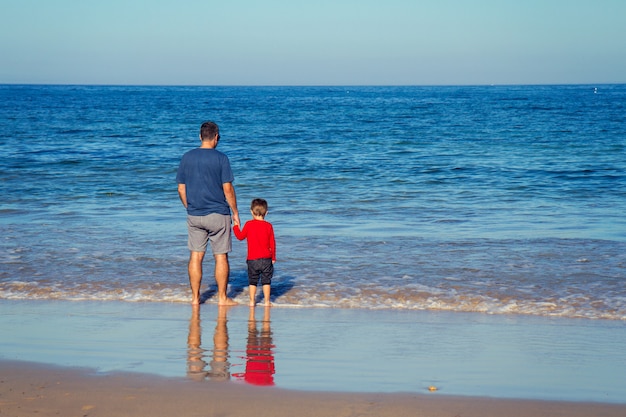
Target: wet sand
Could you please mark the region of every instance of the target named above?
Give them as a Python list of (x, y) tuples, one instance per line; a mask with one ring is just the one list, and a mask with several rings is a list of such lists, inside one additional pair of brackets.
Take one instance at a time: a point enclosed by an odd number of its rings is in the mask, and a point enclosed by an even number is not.
[(584, 417), (621, 417), (626, 415), (626, 405), (498, 399), (472, 397), (434, 396), (415, 394), (333, 393), (292, 391), (273, 388), (262, 388), (224, 382), (197, 383), (188, 379), (159, 377), (142, 374), (122, 373), (97, 374), (89, 369), (73, 369), (13, 361), (0, 361), (0, 415), (5, 416), (147, 416), (156, 417), (187, 416), (254, 416), (290, 417), (295, 415), (305, 417), (371, 416), (382, 417), (412, 416), (445, 417), (524, 417), (551, 416)]
[[(616, 321), (572, 320), (475, 314), (337, 309), (250, 308), (243, 306), (222, 309), (210, 303), (197, 307), (166, 303), (0, 300), (0, 416), (44, 415), (83, 416), (235, 416), (242, 415), (293, 416), (505, 416), (626, 416), (624, 324)], [(438, 390), (430, 392), (428, 386), (435, 385)]]

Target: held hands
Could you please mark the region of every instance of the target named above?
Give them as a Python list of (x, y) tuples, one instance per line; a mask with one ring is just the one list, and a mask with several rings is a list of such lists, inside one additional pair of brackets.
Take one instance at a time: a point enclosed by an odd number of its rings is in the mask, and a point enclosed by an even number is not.
[(240, 227), (240, 221), (238, 213), (232, 215), (233, 225), (236, 226)]

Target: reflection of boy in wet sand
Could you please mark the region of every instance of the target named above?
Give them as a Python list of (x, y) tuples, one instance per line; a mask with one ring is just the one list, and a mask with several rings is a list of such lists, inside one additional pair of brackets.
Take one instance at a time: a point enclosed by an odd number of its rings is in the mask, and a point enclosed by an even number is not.
[(254, 199), (251, 204), (251, 213), (254, 219), (245, 223), (243, 229), (240, 229), (239, 225), (235, 224), (233, 231), (238, 240), (243, 240), (247, 238), (248, 248), (247, 260), (250, 300), (250, 306), (256, 305), (256, 292), (258, 283), (260, 279), (262, 285), (265, 302), (265, 306), (270, 306), (270, 296), (271, 280), (273, 276), (274, 269), (273, 265), (276, 260), (276, 247), (273, 227), (269, 222), (265, 221), (265, 217), (268, 211), (268, 206), (266, 200), (262, 199)]
[(272, 334), (270, 326), (270, 307), (265, 307), (261, 330), (257, 330), (257, 323), (255, 317), (255, 309), (251, 307), (248, 325), (248, 336), (246, 352), (246, 364), (245, 373), (241, 374), (233, 374), (238, 378), (243, 378), (245, 382), (253, 385), (266, 386), (274, 386), (275, 364), (273, 350), (274, 348)]

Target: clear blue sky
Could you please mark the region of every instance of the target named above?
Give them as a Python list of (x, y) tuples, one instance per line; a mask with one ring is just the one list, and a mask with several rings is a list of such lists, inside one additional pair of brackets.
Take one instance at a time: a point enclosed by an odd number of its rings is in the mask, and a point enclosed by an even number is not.
[(0, 83), (220, 85), (399, 85), (626, 83), (626, 0), (314, 0), (63, 0), (0, 0)]

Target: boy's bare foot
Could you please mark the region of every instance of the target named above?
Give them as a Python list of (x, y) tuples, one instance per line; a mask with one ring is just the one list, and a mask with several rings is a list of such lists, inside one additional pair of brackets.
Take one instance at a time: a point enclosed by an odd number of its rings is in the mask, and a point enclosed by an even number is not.
[(270, 302), (268, 301), (264, 303), (264, 307), (271, 307), (274, 305)]
[(199, 299), (192, 299), (191, 304), (192, 306), (196, 306), (200, 304)]

